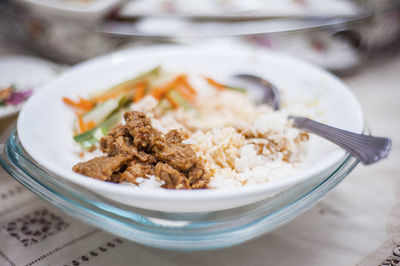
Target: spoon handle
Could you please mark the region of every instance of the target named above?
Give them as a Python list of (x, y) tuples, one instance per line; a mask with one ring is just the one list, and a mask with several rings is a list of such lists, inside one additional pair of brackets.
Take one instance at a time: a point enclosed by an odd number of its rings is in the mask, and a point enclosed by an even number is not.
[(293, 120), (294, 126), (300, 129), (308, 131), (328, 140), (343, 148), (366, 165), (371, 164), (388, 156), (391, 145), (391, 140), (388, 138), (376, 137), (355, 133), (332, 127), (315, 121), (304, 117), (292, 116), (288, 118)]

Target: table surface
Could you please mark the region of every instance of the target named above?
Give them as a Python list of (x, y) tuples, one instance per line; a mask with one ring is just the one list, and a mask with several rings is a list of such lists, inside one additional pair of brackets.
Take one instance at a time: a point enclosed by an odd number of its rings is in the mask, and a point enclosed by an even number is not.
[[(360, 165), (334, 190), (325, 198), (310, 209), (272, 232), (240, 245), (220, 250), (196, 252), (179, 252), (159, 250), (147, 247), (122, 239), (83, 223), (65, 214), (28, 191), (0, 169), (0, 265), (189, 265), (320, 265), (378, 265), (389, 261), (394, 265), (400, 265), (400, 103), (400, 55), (370, 64), (355, 75), (343, 79), (357, 96), (363, 108), (367, 122), (374, 135), (389, 136), (394, 141), (390, 157), (375, 165), (367, 167)], [(25, 52), (15, 47), (6, 49), (0, 45), (0, 55), (21, 53)], [(16, 119), (15, 117), (0, 121), (0, 132)], [(41, 230), (40, 219), (48, 224), (47, 230)]]

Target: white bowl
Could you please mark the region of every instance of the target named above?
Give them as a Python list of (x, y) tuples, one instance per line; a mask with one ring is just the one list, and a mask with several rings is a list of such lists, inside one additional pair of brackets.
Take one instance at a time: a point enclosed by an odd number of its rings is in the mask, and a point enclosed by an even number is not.
[(299, 99), (315, 100), (316, 107), (323, 115), (325, 123), (333, 126), (360, 133), (363, 125), (363, 115), (359, 104), (354, 96), (340, 80), (319, 68), (294, 58), (253, 49), (196, 47), (164, 46), (154, 46), (146, 48), (136, 48), (100, 57), (73, 67), (45, 86), (27, 102), (20, 114), (17, 127), (19, 137), (24, 148), (39, 164), (64, 179), (80, 185), (113, 200), (136, 207), (169, 212), (205, 212), (233, 208), (256, 202), (276, 194), (330, 168), (342, 159), (345, 153), (342, 149), (315, 136), (310, 139), (309, 151), (304, 162), (304, 168), (295, 175), (255, 186), (248, 186), (236, 189), (222, 189), (191, 191), (163, 190), (133, 190), (128, 186), (100, 181), (74, 173), (71, 168), (79, 159), (73, 152), (72, 123), (74, 116), (73, 112), (63, 104), (61, 98), (65, 96), (73, 97), (104, 89), (129, 78), (140, 72), (161, 64), (170, 70), (197, 72), (223, 78), (239, 72), (248, 72), (263, 76), (284, 91), (289, 102)]

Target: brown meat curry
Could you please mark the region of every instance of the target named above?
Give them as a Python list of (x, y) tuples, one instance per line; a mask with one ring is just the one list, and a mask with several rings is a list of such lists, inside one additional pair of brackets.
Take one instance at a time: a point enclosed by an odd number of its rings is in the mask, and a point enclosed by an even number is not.
[(141, 177), (146, 179), (148, 175), (154, 175), (159, 180), (164, 181), (163, 187), (170, 189), (196, 189), (207, 188), (210, 178), (209, 174), (202, 163), (197, 157), (191, 145), (182, 143), (183, 137), (178, 131), (172, 130), (164, 135), (156, 129), (152, 127), (150, 119), (147, 118), (144, 113), (133, 111), (125, 113), (124, 118), (126, 122), (125, 125), (120, 125), (112, 129), (107, 136), (102, 138), (100, 142), (100, 150), (107, 155), (84, 162), (76, 164), (72, 169), (77, 173), (90, 177), (98, 179), (117, 183), (126, 182), (132, 183), (138, 185), (137, 178)]

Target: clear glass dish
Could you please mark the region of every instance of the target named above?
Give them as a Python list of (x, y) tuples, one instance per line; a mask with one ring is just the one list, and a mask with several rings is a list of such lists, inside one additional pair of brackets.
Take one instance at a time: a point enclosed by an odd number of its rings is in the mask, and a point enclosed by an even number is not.
[(83, 188), (67, 183), (61, 178), (51, 174), (35, 163), (23, 149), (20, 143), (14, 126), (12, 126), (0, 137), (0, 162), (3, 167), (11, 176), (38, 196), (71, 215), (85, 222), (122, 237), (142, 244), (158, 248), (178, 250), (201, 250), (227, 247), (241, 243), (265, 233), (290, 220), (310, 207), (321, 199), (350, 173), (358, 163), (356, 159), (349, 155), (344, 156), (337, 165), (315, 176), (310, 177), (307, 181), (289, 189), (284, 192), (266, 200), (238, 208), (215, 212), (182, 214), (152, 211), (135, 208), (111, 201)]

